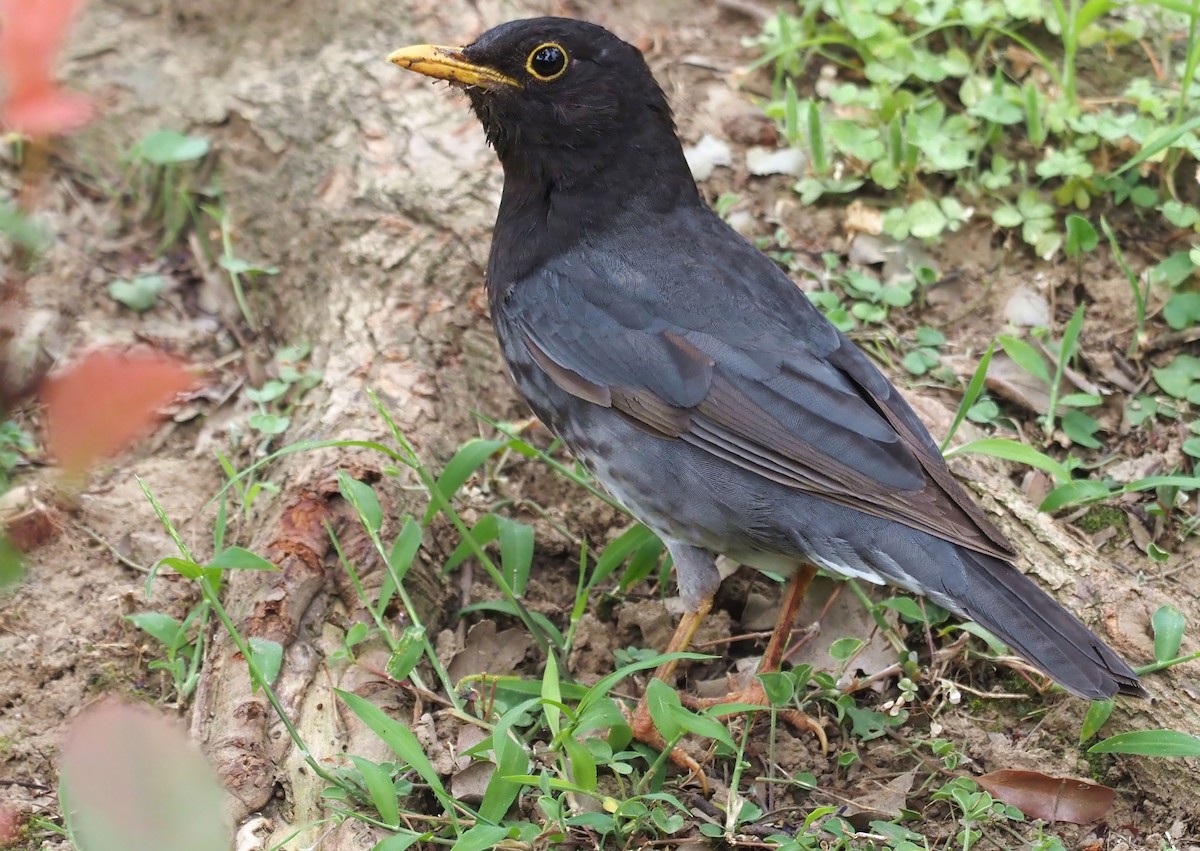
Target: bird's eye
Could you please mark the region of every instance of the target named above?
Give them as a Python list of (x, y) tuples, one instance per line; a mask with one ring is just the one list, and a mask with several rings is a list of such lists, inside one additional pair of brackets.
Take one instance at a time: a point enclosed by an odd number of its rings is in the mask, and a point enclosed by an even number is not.
[(537, 79), (544, 82), (553, 81), (562, 75), (567, 67), (567, 55), (565, 50), (556, 43), (547, 43), (541, 45), (531, 52), (527, 60), (526, 69)]

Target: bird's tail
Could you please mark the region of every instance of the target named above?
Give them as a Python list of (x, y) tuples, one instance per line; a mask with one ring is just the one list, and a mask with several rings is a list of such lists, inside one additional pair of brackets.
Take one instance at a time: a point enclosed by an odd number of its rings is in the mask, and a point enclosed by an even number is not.
[(1141, 697), (1149, 696), (1134, 671), (1109, 647), (1070, 612), (1012, 565), (999, 559), (960, 549), (970, 595), (966, 600), (958, 600), (966, 615), (991, 631), (1019, 654), (1072, 693), (1088, 699), (1106, 699), (1118, 694)]

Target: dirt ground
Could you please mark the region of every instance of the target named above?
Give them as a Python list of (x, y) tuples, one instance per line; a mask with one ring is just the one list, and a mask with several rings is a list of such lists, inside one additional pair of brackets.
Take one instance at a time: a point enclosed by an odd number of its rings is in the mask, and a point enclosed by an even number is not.
[[(60, 534), (30, 555), (28, 580), (0, 602), (0, 794), (23, 812), (56, 814), (57, 753), (73, 718), (95, 700), (112, 693), (158, 704), (190, 725), (230, 786), (235, 814), (266, 813), (280, 835), (318, 809), (317, 794), (288, 769), (294, 762), (267, 727), (232, 728), (222, 719), (243, 701), (219, 636), (194, 708), (172, 705), (168, 679), (147, 667), (157, 649), (122, 616), (149, 608), (182, 616), (196, 600), (187, 584), (162, 575), (145, 599), (145, 570), (175, 550), (134, 477), (144, 480), (201, 556), (211, 553), (212, 497), (224, 481), (214, 449), (248, 460), (255, 454), (244, 424), (255, 409), (240, 390), (260, 384), (274, 349), (307, 341), (325, 378), (294, 413), (287, 440), (382, 437), (386, 432), (364, 394), (374, 388), (427, 460), (437, 463), (481, 428), (472, 411), (506, 420), (526, 416), (503, 374), (480, 291), (501, 175), (462, 99), (386, 63), (388, 51), (413, 42), (458, 43), (502, 20), (547, 13), (589, 17), (642, 46), (674, 105), (685, 144), (711, 133), (733, 145), (735, 165), (702, 184), (709, 197), (736, 190), (756, 235), (784, 229), (799, 249), (848, 251), (843, 209), (803, 209), (785, 178), (753, 178), (745, 170), (743, 150), (772, 136), (747, 103), (767, 81), (739, 74), (765, 4), (669, 1), (649, 3), (302, 0), (272, 4), (192, 0), (92, 0), (68, 48), (67, 76), (101, 106), (99, 119), (60, 147), (39, 210), (56, 236), (27, 286), (30, 335), (53, 359), (99, 343), (151, 343), (207, 367), (211, 383), (148, 441), (95, 473), (74, 506), (55, 514)], [(961, 742), (974, 771), (1031, 767), (1053, 774), (1095, 776), (1119, 790), (1112, 816), (1099, 828), (1056, 828), (1070, 846), (1121, 848), (1197, 847), (1200, 842), (1200, 760), (1178, 761), (1166, 769), (1138, 757), (1088, 761), (1074, 741), (1085, 706), (1057, 694), (1043, 713), (980, 701), (939, 717), (943, 736)], [(948, 240), (934, 255), (944, 277), (915, 321), (943, 329), (956, 370), (969, 373), (988, 341), (1004, 327), (1004, 308), (1025, 289), (1050, 298), (1061, 321), (1082, 297), (1090, 302), (1084, 345), (1097, 375), (1106, 376), (1129, 333), (1128, 285), (1109, 262), (1089, 259), (1077, 281), (1073, 268), (1034, 263), (1021, 248), (1000, 243), (983, 219)], [(1159, 600), (1170, 600), (1190, 619), (1182, 652), (1194, 651), (1200, 615), (1200, 577), (1194, 541), (1155, 566), (1133, 545), (1090, 536), (1036, 514), (1022, 493), (1043, 483), (1010, 478), (992, 466), (975, 481), (995, 484), (982, 498), (1042, 552), (1063, 554), (1067, 564), (1037, 563), (1035, 571), (1098, 621), (1135, 665), (1151, 661), (1148, 618)], [(215, 143), (217, 178), (236, 226), (238, 254), (279, 268), (254, 297), (264, 327), (257, 333), (245, 328), (220, 276), (186, 247), (156, 258), (154, 239), (107, 190), (121, 175), (121, 153), (146, 132), (169, 127), (205, 135)], [(325, 547), (313, 544), (269, 623), (294, 646), (290, 700), (318, 748), (347, 749), (345, 719), (320, 714), (331, 675), (320, 663), (355, 610)], [(532, 465), (515, 466), (478, 501), (529, 497), (550, 509), (539, 522), (539, 554), (528, 597), (532, 609), (558, 617), (574, 591), (577, 534), (602, 542), (622, 527), (622, 517)], [(267, 474), (281, 494), (234, 530), (239, 542), (260, 553), (283, 549), (281, 528), (306, 504), (328, 505), (331, 471), (339, 465), (377, 476), (380, 462), (364, 454), (327, 452), (279, 463)], [(613, 650), (629, 645), (661, 646), (672, 621), (658, 597), (644, 596), (587, 618), (569, 664), (582, 681), (611, 671)], [(854, 773), (838, 772), (803, 740), (786, 738), (775, 758), (786, 772), (813, 771), (833, 801), (911, 767), (894, 741), (875, 743)], [(1200, 734), (1200, 665), (1150, 679), (1152, 708), (1121, 707), (1107, 730), (1140, 729), (1168, 717), (1183, 731)], [(163, 272), (173, 281), (158, 307), (142, 316), (124, 309), (105, 293), (108, 280), (146, 272)], [(765, 594), (761, 581), (741, 577), (725, 586), (708, 641), (755, 628), (746, 601)], [(472, 588), (437, 581), (432, 563), (419, 596), (430, 613), (473, 601)], [(267, 579), (238, 576), (230, 586), (231, 607), (251, 621), (261, 615)], [(1179, 435), (1160, 433), (1125, 447), (1133, 456), (1177, 463)], [(52, 472), (35, 464), (18, 472), (17, 484), (33, 497), (54, 502)], [(957, 401), (934, 386), (913, 389), (935, 422)], [(346, 830), (286, 847), (371, 847)], [(935, 807), (923, 832), (952, 837), (958, 826)], [(727, 663), (693, 670), (695, 682), (723, 679)], [(443, 621), (445, 643), (463, 642), (467, 626)], [(407, 497), (399, 487), (384, 500), (398, 515)], [(1148, 239), (1140, 263), (1163, 247)]]

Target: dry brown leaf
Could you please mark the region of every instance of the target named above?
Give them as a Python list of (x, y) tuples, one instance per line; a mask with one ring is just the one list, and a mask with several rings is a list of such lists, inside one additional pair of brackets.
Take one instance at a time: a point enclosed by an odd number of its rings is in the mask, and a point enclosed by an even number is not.
[(885, 784), (877, 785), (860, 795), (845, 800), (843, 814), (856, 827), (864, 828), (873, 820), (893, 821), (900, 817), (914, 782), (916, 769), (912, 769), (893, 778)]
[(997, 351), (991, 359), (986, 377), (986, 386), (988, 390), (1006, 401), (1038, 414), (1045, 414), (1049, 405), (1049, 389), (1046, 383), (1035, 377), (1012, 361), (1005, 353)]
[(1105, 786), (1078, 779), (1052, 777), (1039, 772), (1022, 770), (1000, 770), (976, 778), (976, 783), (994, 797), (1020, 810), (1028, 817), (1051, 822), (1067, 822), (1077, 824), (1087, 824), (1104, 818), (1111, 808), (1116, 791)]
[(453, 682), (457, 682), (469, 675), (482, 674), (502, 675), (511, 673), (524, 658), (531, 642), (527, 633), (519, 629), (510, 629), (498, 634), (495, 622), (485, 619), (470, 629), (463, 649), (456, 654), (448, 666), (448, 672)]

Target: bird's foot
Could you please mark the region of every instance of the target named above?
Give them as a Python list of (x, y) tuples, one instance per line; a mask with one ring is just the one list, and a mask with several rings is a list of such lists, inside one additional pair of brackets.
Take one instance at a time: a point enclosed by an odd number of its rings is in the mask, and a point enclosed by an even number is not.
[[(646, 700), (643, 698), (632, 713), (627, 713), (634, 740), (639, 741), (663, 753), (667, 750), (667, 744), (653, 722)], [(709, 781), (700, 764), (684, 750), (677, 746), (670, 750), (668, 757), (673, 764), (689, 772), (691, 776), (698, 780), (707, 794)]]
[[(682, 704), (693, 710), (707, 709), (716, 706), (731, 705), (729, 711), (716, 713), (718, 718), (747, 712), (746, 707), (770, 707), (770, 702), (759, 679), (755, 676), (747, 686), (740, 690), (718, 698), (700, 698), (680, 693)], [(780, 710), (777, 715), (798, 732), (810, 731), (817, 739), (821, 747), (822, 753), (828, 753), (829, 747), (826, 734), (820, 722), (804, 713), (794, 709)]]

